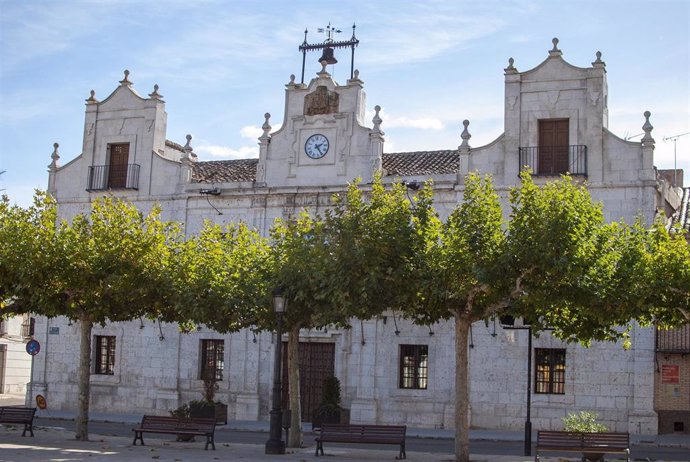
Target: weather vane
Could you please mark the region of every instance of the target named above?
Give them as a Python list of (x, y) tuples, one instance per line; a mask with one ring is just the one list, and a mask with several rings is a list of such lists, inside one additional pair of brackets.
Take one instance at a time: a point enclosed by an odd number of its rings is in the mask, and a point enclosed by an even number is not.
[[(318, 28), (317, 31), (319, 33), (326, 33), (327, 37), (324, 43), (332, 43), (333, 41), (333, 36), (337, 33), (341, 33), (342, 31), (331, 26), (330, 22), (329, 22), (327, 27), (325, 28)], [(354, 32), (353, 35), (354, 37)]]
[(308, 29), (304, 30), (304, 42), (299, 47), (299, 51), (303, 53), (301, 83), (304, 84), (304, 77), (306, 57), (306, 52), (314, 50), (323, 50), (323, 55), (319, 58), (319, 62), (325, 61), (329, 64), (334, 64), (338, 62), (335, 58), (334, 53), (334, 48), (351, 48), (352, 52), (351, 59), (351, 69), (350, 80), (354, 75), (354, 55), (355, 47), (359, 44), (359, 40), (355, 36), (356, 24), (352, 25), (352, 37), (347, 41), (334, 41), (334, 35), (343, 32), (332, 26), (329, 21), (327, 28), (318, 28), (317, 33), (326, 33), (326, 41), (316, 44), (308, 44), (307, 39)]

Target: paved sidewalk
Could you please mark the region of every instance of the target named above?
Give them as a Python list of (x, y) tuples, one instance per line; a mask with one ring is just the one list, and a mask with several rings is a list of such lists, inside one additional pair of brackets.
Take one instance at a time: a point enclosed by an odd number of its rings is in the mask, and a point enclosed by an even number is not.
[[(357, 462), (394, 461), (398, 453), (397, 448), (392, 446), (373, 447), (364, 449), (333, 447), (325, 447), (325, 457), (315, 457), (314, 446), (298, 449), (289, 448), (286, 455), (265, 455), (263, 445), (243, 444), (216, 444), (216, 451), (203, 449), (204, 443), (200, 441), (192, 442), (175, 442), (173, 438), (151, 436), (146, 438), (146, 446), (132, 446), (132, 438), (92, 435), (92, 441), (85, 442), (75, 441), (73, 432), (65, 430), (48, 428), (39, 428), (34, 430), (36, 436), (22, 438), (18, 428), (0, 427), (0, 462), (115, 462), (119, 461), (138, 462), (164, 461), (171, 462), (202, 462), (229, 461), (255, 462), (264, 461), (305, 462), (309, 461), (342, 462)], [(407, 451), (407, 462), (453, 462), (453, 454), (443, 454)], [(477, 455), (470, 458), (474, 462), (531, 462), (534, 457), (518, 456), (506, 456)], [(580, 458), (541, 457), (542, 462), (577, 462)]]
[[(162, 435), (151, 435), (146, 438), (147, 446), (132, 446), (132, 438), (95, 435), (91, 435), (92, 441), (82, 442), (74, 440), (74, 432), (67, 429), (45, 428), (38, 426), (35, 438), (23, 437), (16, 427), (0, 426), (0, 462), (41, 462), (45, 461), (96, 462), (114, 462), (118, 461), (137, 462), (165, 461), (172, 462), (192, 461), (196, 462), (229, 461), (255, 462), (266, 461), (304, 462), (309, 461), (343, 462), (348, 461), (393, 461), (398, 452), (394, 446), (374, 446), (365, 449), (342, 447), (325, 447), (326, 458), (314, 456), (314, 445), (299, 449), (289, 449), (286, 455), (277, 456), (265, 455), (263, 445), (227, 443), (218, 443), (216, 451), (204, 451), (202, 442), (181, 443)], [(631, 443), (663, 447), (677, 447), (690, 449), (690, 439), (689, 435), (672, 434), (668, 435), (631, 435)], [(523, 441), (524, 434), (520, 431), (470, 429), (470, 440), (509, 441)], [(268, 421), (231, 421), (226, 425), (217, 427), (217, 432), (240, 430), (256, 432), (268, 432)], [(91, 412), (90, 421), (122, 423), (138, 423), (142, 415)], [(445, 429), (408, 428), (408, 437), (453, 439), (453, 431)], [(444, 454), (407, 451), (407, 459), (411, 462), (452, 462), (453, 454)], [(534, 457), (487, 455), (472, 455), (472, 462), (531, 462)], [(38, 410), (37, 417), (74, 420), (74, 413), (66, 411)], [(541, 462), (577, 462), (580, 458), (540, 457)], [(22, 405), (25, 403), (3, 398), (0, 405)]]

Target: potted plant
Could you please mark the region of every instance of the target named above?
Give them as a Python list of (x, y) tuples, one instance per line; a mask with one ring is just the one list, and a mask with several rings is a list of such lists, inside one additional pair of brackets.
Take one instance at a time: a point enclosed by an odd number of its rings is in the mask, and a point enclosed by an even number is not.
[(338, 377), (331, 376), (324, 379), (322, 390), (322, 400), (318, 407), (312, 412), (312, 429), (319, 428), (324, 423), (343, 423), (341, 418), (346, 417), (345, 409), (340, 407), (341, 399), (341, 387)]
[[(170, 411), (171, 416), (186, 419), (190, 419), (190, 407), (188, 403), (185, 403), (180, 406), (174, 410)], [(194, 436), (186, 434), (178, 434), (176, 440), (179, 441), (194, 441)]]
[(218, 389), (218, 384), (214, 378), (207, 378), (203, 380), (204, 387), (202, 400), (194, 400), (189, 402), (190, 417), (195, 418), (216, 418), (216, 423), (227, 424), (227, 405), (219, 401), (215, 401), (215, 393)]
[[(566, 417), (562, 418), (564, 425), (564, 430), (569, 432), (590, 433), (597, 433), (609, 431), (605, 424), (603, 424), (597, 421), (598, 415), (596, 412), (590, 411), (582, 411), (575, 413), (569, 413)], [(595, 462), (604, 460), (604, 453), (599, 453), (585, 452), (583, 455), (583, 461)]]

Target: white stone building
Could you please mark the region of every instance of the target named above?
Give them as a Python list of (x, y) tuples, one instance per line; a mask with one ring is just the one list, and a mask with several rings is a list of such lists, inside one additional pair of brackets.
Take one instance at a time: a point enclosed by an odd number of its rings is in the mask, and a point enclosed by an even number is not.
[(2, 398), (14, 398), (24, 395), (28, 392), (27, 385), (30, 381), (31, 357), (26, 350), (26, 343), (34, 333), (34, 319), (28, 316), (15, 316), (4, 320), (0, 320), (0, 405)]
[[(87, 101), (82, 154), (61, 166), (56, 144), (49, 176), (49, 192), (56, 197), (63, 218), (88, 209), (90, 200), (106, 193), (133, 201), (145, 211), (157, 202), (164, 208), (164, 218), (183, 222), (188, 236), (197, 232), (205, 218), (221, 223), (241, 220), (266, 233), (275, 218), (290, 216), (305, 207), (320, 213), (329, 206), (332, 195), (358, 176), (367, 184), (378, 169), (383, 169), (385, 182), (434, 180), (437, 209), (447, 215), (462, 197), (464, 177), (470, 171), (492, 174), (497, 188), (504, 195), (517, 181), (521, 167), (530, 166), (540, 182), (568, 172), (587, 182), (594, 198), (604, 203), (606, 218), (632, 221), (639, 213), (651, 221), (659, 209), (671, 213), (679, 207), (679, 189), (669, 188), (653, 167), (654, 141), (648, 112), (639, 120), (646, 134), (641, 142), (627, 141), (608, 131), (606, 67), (599, 52), (591, 66), (577, 67), (565, 61), (555, 39), (546, 59), (535, 67), (520, 73), (511, 59), (505, 71), (505, 132), (487, 146), (471, 147), (467, 120), (457, 149), (387, 154), (378, 106), (372, 122), (366, 121), (364, 84), (356, 70), (342, 86), (323, 69), (307, 84), (296, 83), (293, 75), (286, 87), (283, 126), (273, 132), (266, 113), (258, 159), (199, 162), (188, 138), (186, 147), (166, 140), (166, 105), (156, 88), (145, 98), (136, 93), (127, 73), (113, 93), (99, 102), (93, 92)], [(503, 330), (500, 325), (478, 323), (473, 327), (470, 348), (471, 388), (471, 426), (521, 430), (526, 414), (527, 380), (532, 384), (531, 413), (534, 429), (561, 428), (561, 417), (575, 409), (595, 409), (613, 430), (655, 434), (659, 423), (654, 407), (655, 331), (636, 327), (632, 332), (633, 347), (627, 351), (615, 344), (594, 344), (590, 349), (565, 344), (547, 334), (533, 340), (533, 370), (527, 375), (527, 330)], [(191, 334), (181, 334), (175, 325), (135, 321), (94, 328), (92, 391), (92, 411), (165, 414), (180, 404), (201, 397), (201, 374), (210, 370), (221, 380), (217, 397), (229, 405), (229, 419), (264, 420), (269, 416), (274, 340), (270, 333), (254, 334), (249, 330), (223, 335), (204, 329)], [(341, 380), (343, 401), (352, 422), (395, 423), (437, 428), (452, 427), (454, 384), (453, 328), (450, 323), (417, 328), (390, 313), (378, 319), (353, 323), (352, 330), (303, 331), (301, 341), (304, 421), (319, 400), (322, 377), (333, 374)], [(65, 320), (40, 318), (35, 325), (44, 350), (35, 359), (33, 394), (44, 394), (50, 408), (75, 409), (77, 398), (78, 328)]]

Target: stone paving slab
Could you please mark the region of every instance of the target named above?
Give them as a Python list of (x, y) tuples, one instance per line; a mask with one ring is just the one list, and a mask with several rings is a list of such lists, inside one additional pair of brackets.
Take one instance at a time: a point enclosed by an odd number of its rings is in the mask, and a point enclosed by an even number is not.
[[(0, 426), (0, 462), (117, 462), (121, 461), (134, 462), (205, 462), (228, 461), (256, 462), (263, 461), (308, 462), (374, 462), (395, 461), (398, 451), (396, 447), (367, 449), (347, 448), (325, 448), (325, 456), (315, 457), (314, 446), (298, 449), (289, 449), (285, 455), (264, 455), (264, 446), (252, 444), (216, 444), (217, 451), (203, 449), (204, 442), (200, 440), (193, 442), (177, 442), (165, 436), (155, 435), (145, 436), (146, 446), (132, 446), (132, 438), (92, 435), (91, 441), (83, 442), (74, 440), (74, 432), (55, 428), (38, 428), (34, 429), (35, 437), (21, 437), (21, 431), (18, 427)], [(406, 460), (410, 462), (452, 462), (454, 455), (408, 451)], [(531, 462), (533, 457), (477, 455), (472, 457), (472, 462)], [(540, 457), (542, 462), (576, 462), (578, 459)]]

